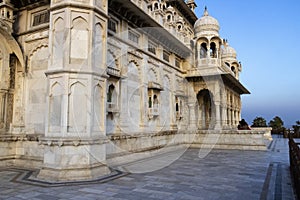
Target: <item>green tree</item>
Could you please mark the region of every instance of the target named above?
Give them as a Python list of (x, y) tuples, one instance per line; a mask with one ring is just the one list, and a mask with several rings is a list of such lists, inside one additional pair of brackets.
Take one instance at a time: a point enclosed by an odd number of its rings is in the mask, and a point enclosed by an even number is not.
[(284, 129), (286, 128), (283, 127), (284, 123), (282, 119), (278, 116), (275, 116), (269, 123), (268, 125), (271, 127), (272, 127), (272, 133), (278, 133), (276, 134), (284, 132)]
[(294, 133), (296, 137), (299, 137), (300, 127), (300, 121), (296, 121), (296, 125), (293, 125)]
[(254, 127), (267, 127), (267, 125), (266, 120), (262, 117), (256, 117), (253, 121), (251, 126)]

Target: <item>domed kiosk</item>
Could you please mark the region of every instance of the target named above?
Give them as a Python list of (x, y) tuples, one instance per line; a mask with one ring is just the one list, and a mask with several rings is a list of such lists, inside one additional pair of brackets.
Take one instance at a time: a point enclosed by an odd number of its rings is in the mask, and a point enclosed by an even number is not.
[(214, 17), (210, 16), (208, 12), (207, 7), (205, 7), (204, 13), (202, 17), (198, 19), (194, 25), (195, 35), (197, 37), (198, 37), (206, 35), (208, 36), (209, 35), (219, 36), (219, 32), (220, 28), (219, 23)]

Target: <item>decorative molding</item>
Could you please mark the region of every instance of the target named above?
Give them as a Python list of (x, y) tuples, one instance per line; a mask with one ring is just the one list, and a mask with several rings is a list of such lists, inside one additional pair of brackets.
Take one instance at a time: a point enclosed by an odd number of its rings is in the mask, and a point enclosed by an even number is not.
[(39, 139), (39, 144), (47, 146), (59, 146), (57, 147), (66, 146), (73, 146), (78, 147), (76, 146), (90, 145), (105, 144), (109, 142), (109, 140), (107, 137), (91, 138), (69, 138), (71, 137), (65, 138), (61, 138), (43, 137)]
[(25, 42), (27, 43), (32, 42), (37, 40), (46, 39), (44, 38), (49, 38), (49, 30), (47, 30), (45, 31), (31, 34), (25, 38)]

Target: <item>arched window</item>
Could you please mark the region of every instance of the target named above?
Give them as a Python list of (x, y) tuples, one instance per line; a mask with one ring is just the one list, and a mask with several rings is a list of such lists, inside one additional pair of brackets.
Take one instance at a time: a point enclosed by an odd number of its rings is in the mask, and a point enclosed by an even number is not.
[(176, 106), (176, 112), (180, 111), (179, 110), (179, 104), (178, 97), (175, 98)]
[(235, 73), (235, 67), (233, 66), (231, 66), (231, 70)]
[(109, 103), (113, 102), (113, 93), (115, 88), (113, 84), (111, 84), (108, 89), (107, 98), (107, 102), (111, 102)]
[(210, 57), (213, 58), (217, 58), (216, 47), (216, 45), (213, 41), (210, 45)]
[(154, 6), (154, 10), (158, 10), (159, 7), (157, 2), (156, 4), (155, 2)]
[(167, 22), (171, 22), (171, 15), (167, 15)]
[(157, 95), (154, 95), (153, 100), (154, 106), (158, 106), (158, 100)]
[(148, 107), (151, 108), (152, 108), (152, 98), (153, 97), (149, 96), (148, 103)]
[(206, 58), (207, 56), (207, 47), (206, 43), (202, 43), (201, 45), (200, 54), (200, 58)]
[(182, 26), (180, 25), (178, 25), (178, 31), (181, 31), (182, 30)]

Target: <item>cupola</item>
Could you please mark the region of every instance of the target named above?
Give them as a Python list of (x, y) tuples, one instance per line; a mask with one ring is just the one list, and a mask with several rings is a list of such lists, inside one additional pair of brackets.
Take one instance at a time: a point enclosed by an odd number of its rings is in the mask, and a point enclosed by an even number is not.
[(219, 36), (219, 32), (220, 28), (218, 21), (214, 18), (210, 16), (208, 12), (207, 7), (205, 7), (204, 13), (202, 17), (197, 20), (194, 26), (195, 33), (196, 37), (203, 36), (211, 35), (214, 36)]

